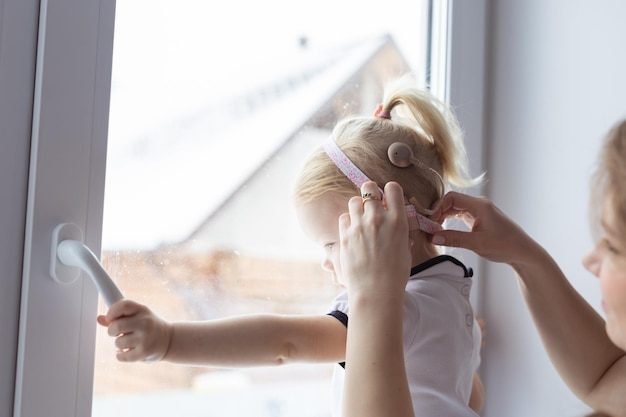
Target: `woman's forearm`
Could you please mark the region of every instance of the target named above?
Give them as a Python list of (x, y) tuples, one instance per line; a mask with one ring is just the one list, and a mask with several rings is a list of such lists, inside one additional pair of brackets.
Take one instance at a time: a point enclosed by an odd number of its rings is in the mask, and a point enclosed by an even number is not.
[(350, 303), (350, 323), (348, 331), (346, 358), (346, 374), (344, 396), (344, 417), (414, 417), (405, 369), (402, 336), (402, 311), (403, 301), (401, 296), (397, 299), (382, 300), (380, 295), (351, 294)]
[(431, 217), (437, 222), (454, 215), (461, 216), (470, 227), (470, 232), (451, 230), (438, 231), (433, 238), (434, 243), (469, 249), (491, 261), (506, 263), (514, 267), (520, 278), (520, 286), (550, 358), (565, 381), (580, 398), (596, 409), (615, 415), (624, 416), (626, 408), (626, 360), (623, 352), (611, 342), (606, 332), (604, 321), (574, 289), (549, 254), (520, 227), (495, 206), (491, 201), (462, 194), (450, 192), (441, 200)]
[[(579, 397), (597, 409), (606, 410), (607, 393), (603, 393), (603, 378), (615, 376), (609, 371), (625, 354), (611, 342), (606, 333), (604, 321), (571, 285), (555, 262), (545, 250), (537, 245), (532, 263), (516, 264), (512, 265), (520, 278), (519, 282), (527, 304), (546, 348), (552, 361), (565, 381)], [(626, 389), (626, 375), (620, 385), (623, 393)], [(626, 396), (622, 396), (623, 402), (620, 406), (622, 410), (626, 408)]]

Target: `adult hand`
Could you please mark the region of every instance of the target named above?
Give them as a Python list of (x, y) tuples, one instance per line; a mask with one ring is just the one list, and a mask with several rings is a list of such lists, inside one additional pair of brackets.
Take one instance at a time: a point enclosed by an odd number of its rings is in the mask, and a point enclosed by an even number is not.
[(380, 192), (376, 183), (370, 181), (363, 185), (361, 191), (363, 195), (370, 194), (373, 198), (352, 197), (349, 202), (349, 213), (342, 214), (339, 218), (340, 256), (341, 268), (345, 278), (350, 295), (365, 292), (379, 296), (385, 294), (396, 296), (403, 294), (409, 274), (411, 259), (409, 248), (408, 222), (404, 206), (403, 191), (399, 184), (392, 182), (386, 184), (384, 191), (384, 202), (380, 197)]
[(488, 199), (481, 197), (475, 197), (455, 192), (449, 192), (439, 202), (431, 216), (432, 220), (441, 223), (448, 217), (455, 216), (461, 218), (471, 230), (467, 232), (454, 230), (445, 230), (435, 233), (432, 237), (432, 243), (439, 245), (466, 248), (491, 261), (507, 263), (512, 265), (533, 263), (542, 249), (524, 230), (509, 218)]
[[(403, 417), (414, 416), (404, 362), (402, 325), (403, 321), (404, 292), (409, 275), (411, 260), (409, 248), (408, 221), (405, 210), (402, 188), (396, 183), (386, 183), (384, 201), (380, 199), (380, 191), (374, 182), (366, 182), (360, 190), (365, 197), (354, 197), (349, 202), (349, 212), (339, 216), (340, 262), (343, 277), (348, 289), (350, 308), (350, 324), (347, 331), (346, 354), (343, 413), (347, 417), (381, 417), (386, 416)], [(375, 198), (367, 198), (368, 193)]]
[(121, 300), (111, 306), (106, 316), (97, 316), (97, 322), (101, 325), (108, 328), (109, 336), (116, 338), (115, 344), (118, 349), (117, 359), (124, 362), (139, 361), (154, 361), (161, 360), (166, 354), (170, 344), (172, 331), (172, 325), (156, 316), (148, 307), (130, 300)]

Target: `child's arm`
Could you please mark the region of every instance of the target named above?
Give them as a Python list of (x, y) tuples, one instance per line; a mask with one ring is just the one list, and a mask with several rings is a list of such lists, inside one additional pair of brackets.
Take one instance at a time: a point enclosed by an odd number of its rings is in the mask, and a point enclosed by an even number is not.
[(164, 359), (172, 362), (234, 367), (239, 366), (274, 365), (297, 362), (340, 362), (345, 360), (346, 328), (332, 316), (284, 316), (264, 314), (221, 319), (204, 322), (173, 323), (173, 333), (171, 345)]
[(472, 384), (472, 391), (470, 396), (469, 405), (471, 409), (478, 413), (481, 411), (484, 405), (484, 399), (485, 393), (484, 386), (482, 382), (478, 373), (474, 373)]
[[(470, 396), (469, 405), (471, 409), (478, 413), (481, 411), (484, 405), (485, 395), (485, 389), (481, 379), (477, 371), (473, 374), (472, 386), (472, 390)], [(480, 348), (481, 353), (485, 345), (486, 331), (486, 323), (484, 319), (476, 317), (475, 323), (479, 326), (481, 338)]]
[(130, 300), (124, 300), (112, 306), (106, 317), (100, 316), (97, 321), (108, 328), (109, 335), (116, 337), (116, 347), (125, 350), (117, 354), (119, 361), (160, 360), (187, 364), (232, 367), (236, 366), (277, 365), (290, 362), (339, 362), (345, 359), (346, 328), (332, 316), (283, 316), (266, 314), (237, 317), (201, 322), (168, 323), (159, 318), (146, 307)]

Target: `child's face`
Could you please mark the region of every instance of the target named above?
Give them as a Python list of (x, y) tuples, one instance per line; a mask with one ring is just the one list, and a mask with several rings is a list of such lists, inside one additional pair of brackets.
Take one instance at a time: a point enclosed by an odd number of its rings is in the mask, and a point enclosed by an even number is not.
[(602, 305), (606, 315), (606, 330), (609, 337), (619, 348), (626, 349), (626, 250), (624, 246), (624, 238), (619, 239), (615, 232), (613, 211), (608, 203), (603, 215), (601, 237), (592, 251), (583, 260), (584, 266), (599, 279), (603, 298)]
[(307, 204), (301, 204), (296, 207), (297, 215), (302, 228), (307, 236), (323, 248), (324, 252), (323, 259), (321, 265), (324, 270), (329, 271), (332, 275), (334, 282), (345, 287), (342, 279), (339, 258), (339, 238), (338, 219), (341, 214), (348, 211), (348, 199), (332, 193), (327, 193)]

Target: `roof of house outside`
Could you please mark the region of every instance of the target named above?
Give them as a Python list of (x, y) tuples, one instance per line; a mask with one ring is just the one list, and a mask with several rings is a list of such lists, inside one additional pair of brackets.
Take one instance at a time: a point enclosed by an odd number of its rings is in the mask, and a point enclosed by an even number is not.
[[(236, 82), (216, 78), (215, 83), (201, 82), (195, 95), (187, 97), (182, 93), (195, 83), (193, 78), (184, 76), (178, 89), (168, 84), (167, 99), (145, 100), (149, 93), (154, 95), (154, 86), (159, 85), (158, 74), (146, 74), (140, 85), (126, 83), (121, 75), (113, 85), (111, 111), (110, 143), (108, 159), (103, 236), (103, 246), (107, 249), (148, 249), (185, 239), (272, 155), (319, 111), (377, 51), (392, 40), (386, 35), (330, 50), (305, 49), (289, 51), (279, 61), (272, 59), (245, 69), (254, 75), (243, 78), (232, 72)], [(220, 68), (220, 74), (228, 68)]]

